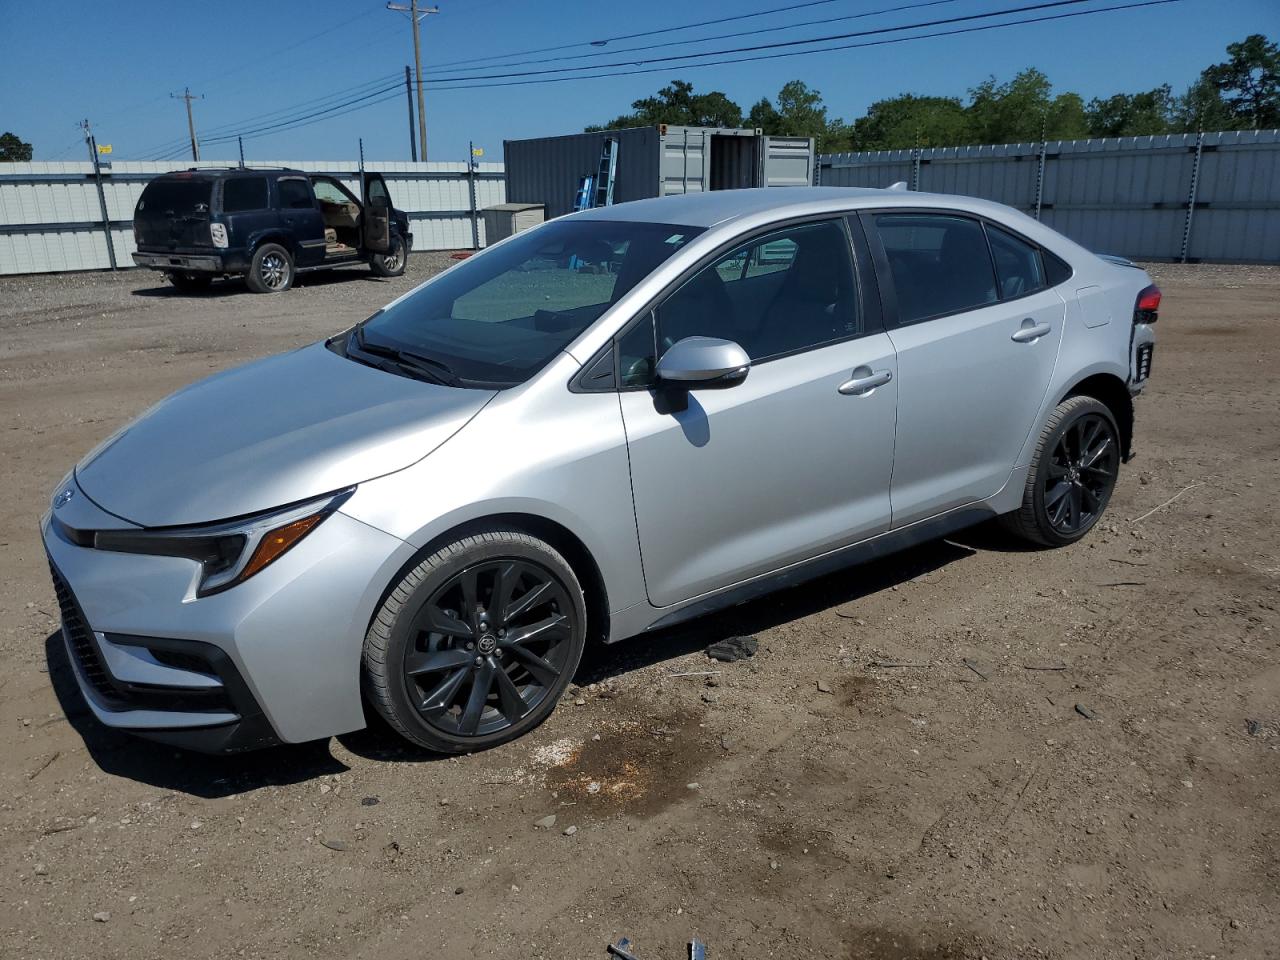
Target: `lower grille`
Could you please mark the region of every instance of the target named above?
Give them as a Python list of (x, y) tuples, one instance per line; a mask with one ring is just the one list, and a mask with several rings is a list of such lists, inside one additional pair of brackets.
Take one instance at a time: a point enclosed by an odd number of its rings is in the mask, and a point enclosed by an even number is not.
[(1154, 344), (1145, 344), (1138, 347), (1136, 362), (1136, 380), (1141, 381), (1146, 380), (1150, 375), (1152, 367), (1153, 358)]
[(101, 660), (90, 629), (68, 584), (56, 568), (50, 565), (50, 570), (61, 615), (62, 625), (69, 647), (86, 681), (103, 698), (113, 700), (117, 698), (117, 693)]

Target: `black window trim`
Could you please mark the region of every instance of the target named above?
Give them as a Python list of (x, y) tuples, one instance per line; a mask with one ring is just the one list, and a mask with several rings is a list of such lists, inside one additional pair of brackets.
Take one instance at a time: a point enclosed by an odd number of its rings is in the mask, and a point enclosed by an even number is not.
[[(855, 229), (851, 220), (856, 219), (857, 211), (844, 210), (826, 212), (777, 220), (731, 238), (703, 256), (648, 301), (608, 342), (598, 349), (570, 380), (569, 390), (576, 393), (627, 392), (653, 391), (653, 384), (622, 386), (617, 343), (642, 322), (650, 321), (656, 337), (656, 322), (652, 315), (663, 303), (695, 275), (732, 251), (768, 235), (795, 227), (834, 221), (840, 226), (849, 246), (856, 294), (864, 323), (862, 332), (751, 361), (752, 367), (885, 332), (887, 325), (877, 273), (874, 269), (864, 228)], [(585, 383), (587, 376), (601, 360), (605, 351), (613, 351), (613, 382), (607, 386), (593, 387)], [(655, 363), (658, 358), (655, 341)]]
[[(943, 207), (872, 207), (857, 211), (874, 262), (884, 308), (886, 329), (896, 329), (925, 323), (1016, 301), (1061, 286), (1074, 276), (1074, 267), (1067, 260), (1003, 222), (991, 217), (969, 211)], [(915, 214), (952, 216), (977, 221), (982, 228), (996, 285), (997, 300), (987, 303), (904, 322), (900, 315), (891, 267), (872, 218), (879, 214)], [(1040, 256), (1047, 285), (1011, 298), (1001, 297), (998, 273), (987, 230), (988, 225), (993, 226), (1036, 249)], [(1067, 275), (1057, 283), (1049, 285), (1046, 253), (1067, 267)]]

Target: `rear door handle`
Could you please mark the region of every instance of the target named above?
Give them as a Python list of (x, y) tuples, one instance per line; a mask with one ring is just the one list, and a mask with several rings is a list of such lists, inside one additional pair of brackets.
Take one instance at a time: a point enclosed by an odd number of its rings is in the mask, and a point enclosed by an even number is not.
[(861, 367), (853, 371), (854, 376), (840, 385), (837, 391), (843, 395), (864, 395), (875, 388), (888, 383), (892, 380), (892, 372), (888, 370), (879, 371), (874, 373), (868, 367)]
[(1032, 318), (1026, 318), (1019, 329), (1010, 336), (1013, 341), (1021, 343), (1028, 343), (1047, 335), (1051, 332), (1052, 328), (1049, 323), (1036, 323)]

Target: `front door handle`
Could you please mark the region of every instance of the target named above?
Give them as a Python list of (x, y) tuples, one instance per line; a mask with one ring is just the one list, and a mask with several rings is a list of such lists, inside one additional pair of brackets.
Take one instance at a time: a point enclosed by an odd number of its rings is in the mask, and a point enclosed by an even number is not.
[(1010, 336), (1013, 341), (1021, 343), (1029, 343), (1049, 334), (1053, 327), (1048, 323), (1037, 323), (1031, 318), (1026, 318), (1019, 329)]
[(854, 369), (852, 378), (841, 384), (838, 388), (838, 392), (843, 395), (864, 395), (877, 387), (889, 383), (892, 379), (892, 372), (888, 370), (873, 372), (866, 366)]

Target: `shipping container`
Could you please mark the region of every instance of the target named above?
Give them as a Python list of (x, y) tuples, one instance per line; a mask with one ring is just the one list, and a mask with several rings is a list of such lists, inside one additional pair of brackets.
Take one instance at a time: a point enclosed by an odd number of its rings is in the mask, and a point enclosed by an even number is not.
[(504, 141), (507, 201), (544, 204), (548, 219), (571, 212), (583, 177), (596, 176), (609, 140), (616, 141), (616, 169), (613, 187), (613, 203), (708, 190), (770, 186), (807, 186), (813, 183), (814, 143), (810, 138), (764, 136), (759, 130), (659, 125), (543, 138)]

